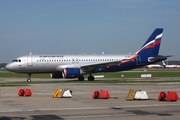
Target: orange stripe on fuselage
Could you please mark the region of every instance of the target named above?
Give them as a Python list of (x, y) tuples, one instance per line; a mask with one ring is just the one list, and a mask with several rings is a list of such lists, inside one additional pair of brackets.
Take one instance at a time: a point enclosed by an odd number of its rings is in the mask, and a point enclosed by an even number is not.
[[(137, 54), (131, 58), (129, 59), (131, 60), (127, 60), (119, 62), (119, 64), (123, 64), (127, 63), (131, 61), (134, 62), (137, 57)], [(116, 64), (109, 64), (106, 66), (110, 66), (108, 67), (113, 66)]]

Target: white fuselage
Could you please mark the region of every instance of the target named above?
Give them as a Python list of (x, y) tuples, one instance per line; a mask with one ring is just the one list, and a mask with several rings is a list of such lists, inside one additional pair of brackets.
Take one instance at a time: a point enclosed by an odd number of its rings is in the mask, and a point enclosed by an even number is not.
[(92, 66), (97, 65), (103, 65), (107, 63), (112, 63), (117, 61), (121, 61), (127, 59), (129, 59), (134, 56), (132, 55), (106, 55), (102, 54), (98, 55), (92, 54), (94, 55), (32, 55), (24, 56), (17, 58), (11, 63), (9, 63), (6, 67), (6, 69), (8, 69), (13, 72), (28, 73), (45, 73), (56, 72), (60, 71), (64, 68), (80, 68), (84, 66), (90, 66), (87, 68), (91, 69), (91, 64)]

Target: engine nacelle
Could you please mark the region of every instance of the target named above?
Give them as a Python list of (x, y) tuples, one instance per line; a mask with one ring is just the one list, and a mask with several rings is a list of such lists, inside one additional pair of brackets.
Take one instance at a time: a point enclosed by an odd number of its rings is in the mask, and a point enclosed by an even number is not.
[(80, 68), (64, 68), (62, 72), (62, 76), (65, 78), (76, 78), (82, 74), (82, 72)]
[(62, 72), (58, 72), (60, 73), (50, 73), (51, 78), (55, 78), (53, 79), (59, 78), (63, 78)]

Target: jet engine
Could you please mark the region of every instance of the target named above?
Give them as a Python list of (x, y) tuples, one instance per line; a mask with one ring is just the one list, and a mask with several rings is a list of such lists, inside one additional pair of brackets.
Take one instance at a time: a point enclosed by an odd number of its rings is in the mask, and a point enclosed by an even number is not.
[(79, 68), (64, 68), (62, 72), (62, 76), (65, 78), (75, 78), (79, 77), (82, 73), (82, 70)]
[(60, 73), (50, 73), (51, 78), (55, 78), (53, 79), (59, 78), (63, 78), (62, 73), (63, 72), (58, 72)]

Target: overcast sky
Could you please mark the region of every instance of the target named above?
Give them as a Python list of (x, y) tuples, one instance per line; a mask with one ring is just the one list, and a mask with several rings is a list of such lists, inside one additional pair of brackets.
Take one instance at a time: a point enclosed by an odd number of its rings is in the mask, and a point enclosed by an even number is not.
[(141, 47), (156, 27), (157, 28), (164, 28), (164, 32), (160, 49), (160, 54), (165, 55), (175, 55), (168, 60), (180, 60), (180, 0), (103, 0), (0, 0), (0, 63), (6, 62), (4, 63), (10, 62), (15, 58), (20, 56), (27, 55), (31, 52), (34, 54), (81, 54), (85, 53), (90, 54), (95, 53), (100, 55), (103, 51), (106, 54), (128, 54), (129, 52), (134, 53)]

